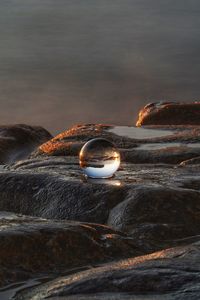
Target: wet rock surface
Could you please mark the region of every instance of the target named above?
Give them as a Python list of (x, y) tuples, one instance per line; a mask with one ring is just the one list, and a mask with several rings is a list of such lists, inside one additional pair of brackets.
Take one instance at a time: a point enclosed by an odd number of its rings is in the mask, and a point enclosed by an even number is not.
[[(41, 145), (26, 159), (0, 166), (0, 210), (23, 215), (21, 225), (17, 215), (11, 229), (6, 227), (1, 243), (12, 248), (16, 243), (16, 255), (9, 254), (2, 264), (2, 284), (18, 280), (22, 278), (37, 277), (39, 273), (53, 274), (54, 280), (49, 278), (47, 283), (19, 292), (16, 299), (68, 299), (199, 299), (199, 267), (197, 262), (199, 258), (200, 208), (200, 126), (152, 126), (145, 128), (87, 124), (89, 125), (78, 125)], [(122, 159), (121, 167), (113, 178), (96, 180), (84, 177), (79, 166), (78, 156), (79, 150), (86, 141), (99, 136), (108, 139), (116, 145), (120, 151)], [(87, 271), (80, 272), (76, 269), (69, 274), (71, 268), (86, 267)], [(131, 257), (131, 260), (118, 261), (125, 257)], [(6, 225), (1, 220), (0, 227)], [(17, 234), (15, 225), (19, 228)], [(42, 253), (37, 252), (41, 247)], [(35, 257), (32, 250), (36, 250)], [(103, 262), (103, 266), (96, 267)], [(12, 278), (11, 269), (14, 273)]]
[(192, 125), (192, 124), (196, 125), (200, 125), (200, 102), (190, 103), (165, 102), (158, 102), (156, 103), (150, 103), (145, 106), (139, 113), (139, 117), (137, 122), (137, 126), (150, 125), (180, 125), (187, 124)]

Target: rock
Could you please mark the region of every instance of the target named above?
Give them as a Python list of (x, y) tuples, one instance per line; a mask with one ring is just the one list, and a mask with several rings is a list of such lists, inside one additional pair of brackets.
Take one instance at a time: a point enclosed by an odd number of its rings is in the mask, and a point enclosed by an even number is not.
[(111, 225), (113, 228), (122, 230), (130, 235), (133, 240), (147, 253), (168, 247), (188, 243), (188, 238), (199, 234), (200, 220), (198, 216), (200, 195), (200, 168), (175, 167), (171, 165), (150, 164), (146, 165), (122, 164), (121, 168), (117, 173), (115, 178), (104, 180), (85, 179), (81, 174), (77, 158), (69, 157), (44, 157), (22, 161), (0, 172), (0, 210), (4, 210), (29, 215), (52, 219), (58, 219), (73, 220), (85, 222), (92, 222)]
[(110, 184), (96, 184), (92, 182), (82, 181), (81, 174), (79, 179), (77, 174), (77, 178), (70, 174), (67, 164), (63, 165), (67, 169), (65, 170), (59, 167), (57, 173), (49, 168), (47, 173), (47, 168), (43, 171), (38, 172), (37, 168), (30, 171), (18, 171), (8, 172), (4, 171), (0, 173), (0, 210), (4, 210), (19, 213), (47, 218), (75, 220), (90, 222), (106, 223), (110, 209), (124, 199), (126, 191), (126, 187), (120, 187)]
[(137, 148), (131, 151), (121, 151), (123, 159), (126, 162), (145, 164), (149, 163), (154, 164), (160, 163), (173, 164), (178, 164), (182, 162), (183, 161), (192, 159), (200, 155), (200, 147), (196, 148), (192, 148), (192, 146), (183, 145), (173, 146), (173, 143), (171, 146), (167, 145), (161, 149), (156, 149), (156, 144), (154, 150), (137, 149)]
[(98, 137), (108, 138), (119, 146), (119, 143), (124, 141), (131, 140), (127, 138), (120, 138), (109, 132), (108, 130), (114, 126), (99, 124), (86, 124), (84, 125), (76, 125), (69, 129), (59, 134), (55, 137), (49, 141), (40, 146), (36, 152), (31, 156), (36, 157), (40, 155), (59, 156), (77, 156), (82, 146), (89, 140), (93, 138)]
[[(15, 216), (9, 221), (0, 219), (0, 284), (5, 284), (16, 281), (31, 278), (37, 281), (38, 287), (30, 289), (30, 282), (22, 283), (21, 290), (29, 285), (29, 289), (19, 293), (16, 299), (42, 299), (48, 296), (54, 300), (62, 296), (68, 299), (140, 299), (165, 299), (193, 299), (198, 299), (199, 262), (196, 266), (195, 260), (199, 261), (200, 201), (200, 164), (179, 164), (185, 160), (192, 159), (197, 161), (200, 154), (200, 126), (185, 125), (142, 128), (88, 124), (76, 126), (43, 144), (26, 159), (5, 165), (0, 167), (0, 210), (18, 213), (27, 215), (22, 217)], [(83, 144), (90, 139), (98, 136), (109, 139), (119, 148), (122, 159), (121, 167), (113, 178), (96, 180), (84, 177), (79, 166), (78, 153)], [(99, 264), (131, 256), (141, 256), (130, 260), (107, 265), (96, 268)], [(52, 281), (52, 277), (65, 276)], [(180, 248), (165, 249), (181, 245)], [(89, 269), (82, 273), (80, 268)], [(29, 216), (41, 217), (46, 219), (33, 218)], [(37, 280), (41, 274), (41, 283)], [(50, 282), (44, 285), (44, 280)], [(154, 252), (163, 249), (163, 252)]]
[(189, 246), (173, 248), (158, 252), (148, 255), (122, 260), (116, 263), (107, 264), (102, 267), (96, 268), (59, 278), (35, 288), (30, 291), (23, 291), (14, 298), (20, 300), (30, 299), (28, 300), (39, 299), (65, 299), (86, 299), (87, 295), (91, 299), (146, 299), (150, 300), (155, 299), (187, 300), (200, 298), (200, 241)]
[(31, 152), (37, 147), (41, 144), (48, 140), (52, 137), (50, 133), (43, 128), (38, 126), (30, 126), (23, 124), (17, 124), (15, 125), (10, 125), (0, 126), (0, 164), (11, 163), (18, 160), (28, 157)]
[(120, 150), (122, 161), (133, 163), (165, 163), (176, 164), (188, 159), (190, 159), (200, 155), (200, 127), (188, 126), (176, 126), (154, 127), (147, 129), (122, 126), (115, 126), (96, 124), (91, 124), (87, 125), (79, 125), (75, 126), (43, 144), (32, 154), (32, 158), (36, 158), (42, 156), (78, 156), (80, 150), (84, 143), (93, 138), (98, 137), (102, 137), (107, 139), (114, 143)]
[(126, 200), (120, 203), (111, 210), (107, 224), (108, 224), (113, 228), (126, 232), (136, 240), (140, 241), (142, 244), (142, 248), (147, 252), (152, 252), (156, 250), (165, 248), (176, 245), (181, 243), (181, 240), (187, 237), (198, 235), (200, 231), (200, 216), (198, 213), (200, 207), (199, 203), (200, 199), (200, 192), (187, 189), (169, 188), (161, 186), (155, 187), (142, 186), (142, 185), (134, 189), (130, 190), (129, 195), (126, 196)]
[(66, 271), (71, 268), (86, 266), (89, 264), (97, 264), (101, 262), (110, 261), (120, 257), (129, 257), (133, 255), (137, 255), (142, 253), (126, 235), (102, 225), (64, 221), (48, 220), (13, 214), (11, 213), (1, 212), (0, 217), (0, 286), (32, 277), (33, 278), (48, 272), (48, 274)]
[(199, 156), (192, 158), (181, 162), (180, 165), (180, 166), (193, 165), (200, 165), (200, 156)]
[(139, 116), (137, 121), (136, 126), (151, 125), (181, 125), (185, 124), (190, 125), (200, 125), (200, 102), (188, 103), (166, 102), (158, 102), (156, 103), (152, 103), (148, 104), (139, 112)]

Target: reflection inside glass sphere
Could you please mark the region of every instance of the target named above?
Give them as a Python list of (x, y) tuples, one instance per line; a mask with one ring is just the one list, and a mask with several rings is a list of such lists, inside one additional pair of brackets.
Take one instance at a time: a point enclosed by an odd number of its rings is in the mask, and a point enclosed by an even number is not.
[(79, 159), (80, 165), (85, 175), (92, 178), (108, 178), (112, 177), (115, 172), (116, 172), (120, 165), (120, 154), (114, 144), (107, 140), (102, 138), (95, 138), (86, 143), (82, 148), (79, 155)]

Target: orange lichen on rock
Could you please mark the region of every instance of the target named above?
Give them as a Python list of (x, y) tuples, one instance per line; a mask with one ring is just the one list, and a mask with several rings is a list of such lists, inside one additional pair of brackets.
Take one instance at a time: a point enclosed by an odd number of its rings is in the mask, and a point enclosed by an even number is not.
[(40, 154), (55, 155), (67, 155), (74, 156), (78, 155), (79, 152), (84, 143), (80, 142), (70, 142), (56, 141), (54, 142), (50, 141), (40, 146), (39, 149)]
[(111, 127), (110, 125), (94, 124), (87, 124), (83, 125), (76, 125), (69, 129), (59, 134), (58, 135), (47, 142), (43, 144), (39, 147), (39, 153), (41, 154), (54, 155), (77, 155), (79, 152), (84, 143), (88, 141), (88, 136), (90, 140), (93, 137), (97, 137), (101, 135), (101, 136), (106, 134), (105, 133), (104, 129), (107, 128)]

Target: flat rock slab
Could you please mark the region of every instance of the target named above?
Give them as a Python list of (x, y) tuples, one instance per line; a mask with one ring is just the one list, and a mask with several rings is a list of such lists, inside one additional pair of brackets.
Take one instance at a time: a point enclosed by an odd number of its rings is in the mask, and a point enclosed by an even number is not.
[(42, 145), (31, 155), (35, 158), (42, 156), (78, 156), (80, 150), (84, 143), (93, 138), (100, 137), (106, 138), (115, 144), (120, 149), (122, 161), (133, 163), (171, 163), (175, 164), (180, 163), (185, 160), (191, 159), (200, 155), (200, 126), (164, 126), (166, 127), (152, 126), (149, 128), (141, 128), (121, 126), (116, 126), (96, 124), (91, 124), (87, 125), (77, 125), (66, 131), (65, 131)]
[(200, 102), (190, 103), (165, 102), (158, 102), (156, 103), (150, 103), (145, 106), (139, 113), (138, 120), (136, 124), (137, 126), (150, 125), (182, 125), (186, 124), (191, 125), (200, 125)]
[(71, 268), (86, 266), (112, 260), (123, 257), (128, 257), (138, 255), (142, 253), (132, 240), (125, 235), (106, 226), (102, 226), (97, 224), (82, 223), (65, 221), (48, 220), (19, 215), (11, 213), (1, 212), (0, 215), (0, 286), (8, 284), (12, 282), (21, 281), (28, 278), (34, 278), (42, 274), (51, 274), (66, 271)]
[(29, 299), (29, 300), (38, 299), (64, 299), (85, 299), (89, 295), (89, 299), (164, 299), (182, 300), (196, 299), (200, 299), (200, 244), (198, 242), (187, 246), (168, 249), (163, 251), (144, 256), (141, 256), (131, 259), (122, 260), (116, 263), (108, 264), (102, 267), (91, 269), (68, 276), (62, 277), (35, 288), (30, 291), (23, 291), (14, 298), (22, 300)]

